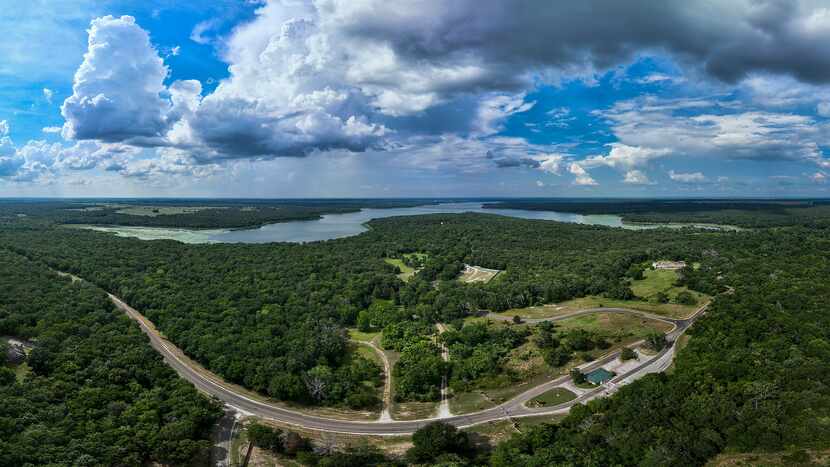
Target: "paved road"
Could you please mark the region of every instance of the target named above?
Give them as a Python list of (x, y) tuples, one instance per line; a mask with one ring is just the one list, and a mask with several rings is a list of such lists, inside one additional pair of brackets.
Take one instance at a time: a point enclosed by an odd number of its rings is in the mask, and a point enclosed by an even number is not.
[[(109, 294), (110, 298), (116, 306), (137, 322), (150, 339), (152, 345), (179, 375), (193, 384), (197, 389), (216, 398), (241, 412), (312, 430), (353, 434), (390, 436), (410, 434), (434, 419), (410, 421), (354, 421), (323, 418), (288, 409), (251, 398), (239, 392), (194, 363), (183, 358), (180, 350), (160, 335), (151, 322), (116, 296)], [(532, 388), (507, 402), (493, 408), (469, 414), (446, 417), (442, 421), (461, 427), (465, 427), (512, 417), (564, 413), (573, 405), (598, 397), (608, 392), (608, 388), (601, 387), (591, 391), (570, 402), (558, 406), (541, 408), (528, 408), (524, 406), (526, 402), (567, 381), (570, 376), (564, 376)], [(621, 381), (648, 370), (651, 365), (657, 363), (671, 350), (671, 346), (625, 374), (617, 377), (613, 381)], [(705, 310), (705, 305), (694, 316), (681, 320), (673, 320), (677, 328), (670, 333), (677, 336), (688, 328), (697, 316)], [(583, 371), (590, 371), (618, 358), (619, 352), (615, 352), (584, 366)]]
[[(149, 338), (152, 346), (177, 373), (201, 391), (216, 398), (237, 411), (311, 430), (361, 435), (393, 436), (410, 434), (435, 419), (404, 421), (354, 421), (323, 418), (288, 409), (246, 396), (199, 365), (183, 356), (181, 350), (161, 336), (152, 323), (118, 297), (107, 293), (112, 302), (138, 324)], [(614, 392), (617, 384), (627, 383), (645, 374), (665, 369), (670, 363), (674, 353), (674, 342), (706, 309), (708, 305), (704, 305), (692, 315), (683, 319), (674, 319), (639, 311), (620, 308), (599, 308), (583, 310), (552, 318), (524, 320), (531, 323), (547, 320), (554, 321), (585, 314), (601, 312), (621, 312), (634, 314), (675, 324), (675, 328), (667, 334), (670, 345), (662, 351), (626, 373), (616, 376), (609, 385), (599, 387), (583, 394), (574, 400), (553, 407), (531, 408), (524, 406), (527, 402), (550, 390), (567, 382), (571, 377), (563, 376), (532, 388), (501, 405), (474, 413), (445, 417), (440, 420), (460, 427), (466, 427), (489, 422), (518, 417), (566, 413), (573, 405)], [(586, 373), (617, 359), (620, 352), (616, 351), (580, 367)], [(70, 274), (57, 272), (74, 280), (83, 280)], [(500, 315), (492, 314), (493, 319), (511, 319)]]

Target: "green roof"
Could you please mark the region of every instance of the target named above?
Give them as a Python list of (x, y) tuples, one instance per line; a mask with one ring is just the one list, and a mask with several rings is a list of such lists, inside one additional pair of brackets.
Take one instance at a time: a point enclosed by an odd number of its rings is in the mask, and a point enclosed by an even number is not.
[(592, 383), (598, 385), (603, 383), (613, 378), (614, 375), (615, 374), (603, 368), (599, 368), (592, 371), (586, 375), (586, 379)]

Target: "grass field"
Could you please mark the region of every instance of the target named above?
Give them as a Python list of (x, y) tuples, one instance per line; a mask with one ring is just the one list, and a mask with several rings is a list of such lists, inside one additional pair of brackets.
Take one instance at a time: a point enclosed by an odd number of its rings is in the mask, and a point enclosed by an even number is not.
[(679, 272), (675, 270), (661, 270), (647, 269), (644, 273), (644, 279), (631, 282), (631, 288), (635, 295), (650, 302), (656, 302), (655, 298), (658, 293), (664, 292), (672, 302), (680, 292), (687, 291), (691, 293), (697, 300), (698, 304), (702, 303), (707, 297), (699, 292), (692, 291), (685, 287), (678, 287), (674, 285), (679, 278)]
[(28, 364), (25, 362), (16, 366), (12, 366), (15, 372), (17, 382), (22, 382), (25, 377), (32, 371)]
[(706, 464), (706, 467), (798, 467), (826, 466), (830, 464), (830, 450), (801, 450), (790, 452), (756, 453), (723, 453), (717, 456)]
[(402, 259), (394, 258), (385, 258), (384, 261), (389, 264), (397, 267), (401, 272), (396, 276), (405, 282), (407, 282), (415, 275), (417, 271), (413, 268), (405, 264)]
[[(649, 312), (673, 318), (682, 318), (690, 315), (711, 297), (691, 290), (685, 287), (678, 287), (674, 285), (680, 274), (674, 270), (657, 270), (649, 269), (644, 272), (644, 279), (631, 282), (631, 290), (641, 299), (633, 300), (620, 300), (597, 296), (590, 296), (573, 299), (562, 303), (508, 310), (501, 313), (506, 316), (520, 316), (524, 318), (548, 318), (567, 314), (583, 309), (605, 307), (627, 308)], [(654, 299), (659, 292), (664, 292), (672, 302), (681, 291), (688, 291), (698, 300), (696, 305), (685, 305), (673, 303), (659, 303)]]
[(362, 342), (370, 342), (381, 334), (380, 332), (362, 332), (356, 329), (350, 328), (352, 329), (348, 329), (349, 337), (352, 340)]
[[(600, 312), (567, 319), (557, 322), (556, 326), (563, 331), (579, 329), (601, 333), (611, 344), (609, 348), (580, 352), (565, 366), (551, 369), (544, 361), (540, 352), (531, 339), (520, 347), (512, 350), (503, 365), (505, 369), (504, 378), (483, 379), (477, 382), (475, 390), (454, 393), (450, 400), (452, 414), (463, 414), (493, 407), (533, 387), (566, 374), (573, 368), (587, 361), (593, 360), (643, 339), (650, 331), (667, 332), (672, 328), (670, 324), (626, 314)], [(517, 326), (500, 321), (496, 326)], [(513, 374), (513, 379), (509, 378), (507, 374)], [(526, 324), (518, 326), (535, 326)]]
[(480, 448), (486, 449), (506, 440), (511, 436), (519, 431), (524, 432), (534, 426), (546, 423), (558, 423), (565, 415), (547, 415), (545, 416), (539, 416), (515, 418), (512, 421), (508, 420), (504, 420), (482, 424), (470, 427), (463, 430), (471, 435), (473, 442)]
[(439, 403), (437, 402), (393, 402), (390, 412), (392, 416), (395, 420), (414, 420), (430, 418), (436, 415)]
[(671, 303), (664, 304), (638, 300), (620, 300), (597, 296), (590, 296), (578, 298), (557, 304), (507, 310), (500, 314), (507, 316), (517, 315), (525, 318), (546, 318), (558, 316), (585, 309), (605, 307), (616, 308), (625, 308), (649, 312), (660, 315), (675, 318), (683, 318), (692, 314), (708, 298), (700, 294), (696, 294), (700, 300), (697, 305), (683, 305)]
[(679, 278), (679, 273), (675, 270), (663, 270), (648, 269), (644, 271), (644, 279), (640, 280), (632, 281), (631, 286), (632, 291), (639, 297), (644, 298), (649, 298), (661, 291), (665, 292), (673, 288), (675, 283)]
[(554, 406), (568, 402), (576, 398), (578, 396), (565, 388), (555, 388), (528, 402), (527, 407), (547, 407)]
[(670, 324), (629, 314), (617, 313), (603, 313), (599, 312), (567, 319), (556, 323), (557, 327), (564, 330), (581, 329), (598, 332), (617, 342), (630, 341), (635, 341), (643, 338), (653, 331), (665, 333), (673, 329)]

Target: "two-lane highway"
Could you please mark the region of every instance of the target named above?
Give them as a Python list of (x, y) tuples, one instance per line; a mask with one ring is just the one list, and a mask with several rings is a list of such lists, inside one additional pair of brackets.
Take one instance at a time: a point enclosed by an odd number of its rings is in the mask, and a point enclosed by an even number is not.
[[(242, 413), (276, 421), (310, 430), (361, 435), (393, 436), (410, 434), (435, 419), (404, 421), (385, 420), (371, 421), (341, 420), (321, 417), (286, 408), (249, 396), (185, 356), (182, 351), (162, 336), (151, 322), (140, 313), (115, 295), (107, 294), (112, 302), (139, 325), (144, 333), (149, 337), (152, 347), (161, 354), (167, 364), (199, 390), (216, 398), (228, 406)], [(571, 377), (563, 376), (532, 388), (496, 407), (468, 414), (445, 417), (440, 420), (461, 427), (465, 427), (515, 417), (565, 413), (574, 405), (612, 392), (613, 385), (601, 386), (586, 393), (574, 400), (557, 406), (541, 408), (527, 408), (526, 403), (551, 389), (566, 383)], [(671, 345), (626, 373), (613, 378), (612, 383), (622, 384), (634, 380), (639, 375), (663, 369), (673, 356), (673, 341), (687, 329), (706, 309), (705, 305), (687, 319), (672, 319), (639, 311), (616, 308), (605, 308), (586, 310), (548, 319), (557, 320), (589, 313), (606, 312), (632, 313), (673, 324), (674, 328), (668, 335)], [(600, 367), (619, 357), (619, 350), (581, 367), (586, 372)]]

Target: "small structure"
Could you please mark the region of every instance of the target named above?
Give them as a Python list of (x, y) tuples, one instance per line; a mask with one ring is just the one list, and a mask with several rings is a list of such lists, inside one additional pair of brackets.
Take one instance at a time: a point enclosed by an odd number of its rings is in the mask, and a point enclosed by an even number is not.
[(611, 380), (615, 375), (611, 372), (603, 368), (598, 368), (585, 375), (587, 380), (595, 385), (599, 385)]
[(652, 263), (653, 268), (657, 270), (677, 270), (686, 267), (686, 263), (683, 261), (656, 261)]

